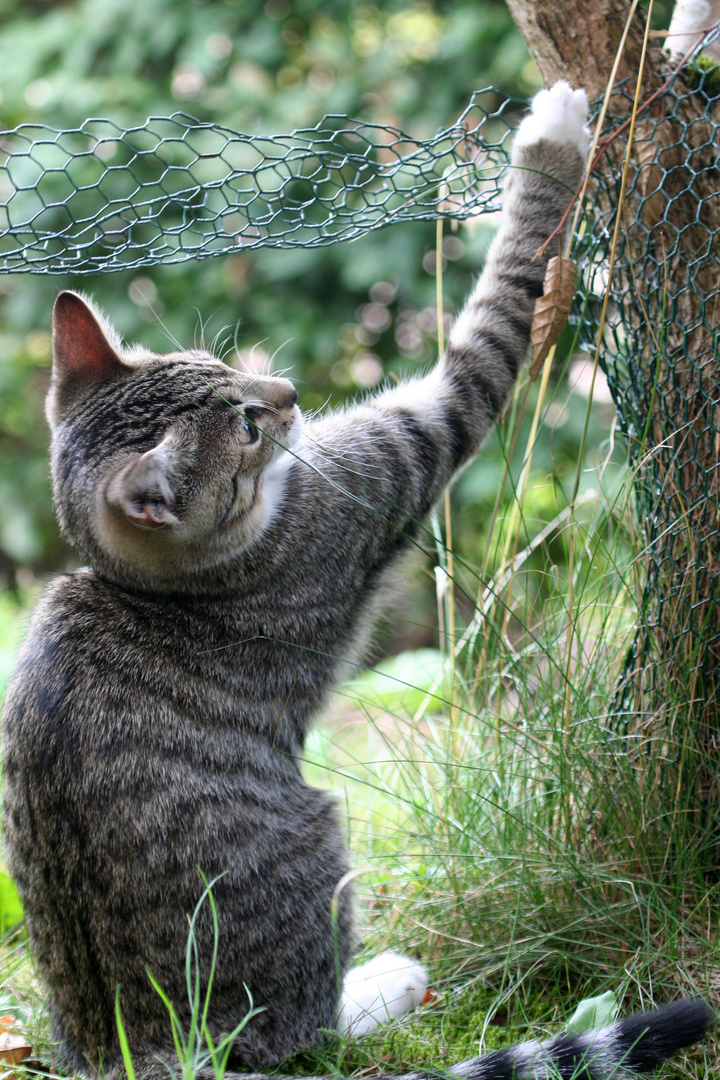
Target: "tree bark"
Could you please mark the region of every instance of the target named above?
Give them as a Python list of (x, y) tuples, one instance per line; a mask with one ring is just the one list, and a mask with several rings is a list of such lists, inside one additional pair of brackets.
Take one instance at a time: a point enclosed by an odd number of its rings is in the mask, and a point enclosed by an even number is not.
[[(715, 838), (709, 859), (720, 868), (720, 367), (717, 350), (720, 325), (720, 176), (718, 169), (717, 105), (680, 77), (637, 116), (616, 272), (610, 287), (617, 318), (603, 345), (603, 357), (637, 477), (637, 499), (648, 556), (644, 620), (624, 686), (625, 721), (634, 736), (648, 737), (668, 761), (664, 784), (669, 802), (686, 793), (685, 811)], [(547, 85), (561, 77), (586, 88), (592, 101), (603, 97), (631, 4), (625, 0), (508, 0), (508, 6)], [(627, 149), (625, 134), (614, 140), (597, 169), (592, 225), (598, 238), (612, 234), (619, 189), (619, 174)], [(642, 48), (645, 16), (640, 10), (631, 25), (617, 77), (622, 87), (612, 98), (607, 116), (610, 130), (630, 115)], [(667, 54), (655, 47), (648, 50), (640, 95), (641, 103), (664, 84), (672, 67)]]
[[(604, 92), (631, 6), (628, 0), (508, 0), (508, 8), (542, 74), (544, 83), (548, 85), (561, 78), (567, 79), (576, 86), (585, 87), (591, 100), (597, 100)], [(643, 36), (643, 22), (636, 18), (631, 26), (618, 75), (619, 80), (634, 76), (639, 67)], [(654, 62), (648, 65), (648, 77), (652, 82), (656, 66)]]

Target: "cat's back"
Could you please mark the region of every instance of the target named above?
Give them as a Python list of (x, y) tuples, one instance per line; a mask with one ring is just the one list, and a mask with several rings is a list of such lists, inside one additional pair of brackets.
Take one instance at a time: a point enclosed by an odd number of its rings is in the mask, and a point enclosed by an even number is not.
[(182, 667), (182, 650), (163, 649), (162, 626), (152, 624), (152, 606), (145, 602), (145, 613), (134, 611), (115, 589), (89, 571), (79, 571), (53, 580), (40, 600), (31, 619), (8, 691), (2, 719), (2, 756), (5, 779), (4, 808), (6, 849), (13, 869), (23, 877), (23, 868), (43, 851), (48, 860), (53, 849), (77, 858), (89, 849), (111, 819), (118, 823), (138, 814), (149, 779), (156, 770), (158, 753), (168, 760), (172, 741), (181, 735), (178, 723), (162, 725), (163, 714), (168, 711), (167, 688)]
[(168, 642), (159, 598), (132, 597), (85, 569), (55, 578), (40, 599), (33, 614), (10, 682), (3, 718), (3, 762), (10, 773), (20, 753), (27, 769), (34, 761), (46, 780), (60, 764), (61, 752), (67, 767), (79, 769), (85, 752), (91, 752), (94, 744), (107, 746), (113, 735), (123, 732), (127, 740), (138, 734), (136, 716), (146, 727), (160, 710), (168, 688), (178, 684), (178, 673), (184, 671), (188, 685), (192, 683), (182, 633), (176, 632)]
[[(317, 955), (319, 966), (333, 970), (332, 947), (324, 954), (315, 926), (328, 921), (334, 886), (347, 868), (331, 798), (305, 785), (296, 760), (272, 742), (243, 682), (229, 682), (217, 642), (217, 610), (209, 597), (188, 603), (172, 598), (128, 593), (82, 570), (55, 580), (38, 604), (22, 647), (3, 713), (4, 814), (6, 855), (25, 907), (32, 944), (40, 970), (54, 990), (57, 1014), (72, 1019), (78, 1030), (58, 1032), (79, 1045), (109, 1045), (115, 1018), (103, 1003), (112, 1000), (117, 982), (132, 992), (133, 1005), (125, 1005), (128, 1021), (162, 1033), (164, 1021), (144, 972), (147, 963), (174, 1000), (182, 1000), (184, 976), (175, 959), (184, 953), (188, 921), (206, 880), (214, 881), (224, 952), (214, 982), (219, 1001), (238, 1009), (238, 984), (280, 1001), (286, 986), (301, 979), (290, 945), (268, 959), (238, 929), (250, 924), (261, 937), (287, 920), (303, 938), (301, 954)], [(212, 952), (212, 927), (198, 930), (201, 951)], [(81, 938), (73, 913), (79, 901), (83, 911)], [(313, 1013), (301, 1038), (323, 1021)], [(324, 998), (317, 1008), (329, 1017), (334, 1005)], [(91, 993), (90, 982), (99, 978), (104, 985)]]
[(7, 695), (2, 724), (5, 838), (11, 869), (23, 879), (23, 866), (52, 861), (60, 850), (70, 863), (93, 854), (98, 859), (139, 854), (159, 872), (171, 874), (173, 866), (202, 866), (207, 873), (225, 872), (229, 849), (221, 837), (227, 832), (235, 865), (257, 861), (259, 847), (286, 834), (299, 836), (325, 818), (329, 835), (334, 836), (334, 813), (327, 797), (304, 784), (279, 700), (274, 713), (256, 699), (264, 689), (262, 641), (239, 665), (233, 651), (216, 643), (243, 631), (232, 626), (220, 632), (217, 606), (208, 598), (193, 601), (129, 593), (85, 570), (55, 579), (41, 599), (32, 618)]
[(262, 705), (257, 705), (257, 685), (264, 682), (262, 641), (245, 643), (247, 663), (238, 665), (232, 639), (244, 634), (251, 639), (257, 630), (254, 610), (239, 623), (221, 619), (221, 604), (208, 597), (185, 598), (132, 592), (108, 582), (86, 569), (59, 577), (51, 583), (32, 616), (9, 687), (2, 722), (2, 750), (6, 784), (6, 810), (12, 802), (16, 780), (46, 801), (55, 796), (63, 803), (75, 802), (84, 813), (112, 805), (116, 813), (139, 819), (144, 789), (182, 790), (189, 797), (242, 778), (243, 791), (253, 787), (253, 778), (271, 788), (273, 779), (284, 785), (300, 777), (293, 756), (277, 751), (284, 747)]

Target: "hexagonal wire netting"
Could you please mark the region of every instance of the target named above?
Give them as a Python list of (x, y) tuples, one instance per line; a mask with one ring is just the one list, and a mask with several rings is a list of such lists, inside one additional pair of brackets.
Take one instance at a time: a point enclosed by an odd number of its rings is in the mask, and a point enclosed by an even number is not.
[(657, 99), (638, 112), (613, 276), (607, 282), (607, 256), (619, 204), (621, 164), (626, 155), (628, 129), (622, 123), (631, 115), (633, 86), (616, 89), (613, 110), (617, 135), (596, 171), (593, 203), (588, 209), (588, 236), (584, 255), (587, 304), (579, 328), (588, 345), (597, 330), (592, 316), (606, 287), (611, 292), (610, 316), (601, 341), (601, 357), (628, 446), (643, 550), (640, 626), (613, 709), (622, 729), (639, 738), (651, 731), (660, 745), (682, 747), (692, 729), (692, 741), (700, 755), (677, 781), (695, 786), (695, 807), (717, 805), (718, 769), (709, 765), (720, 747), (718, 699), (720, 668), (720, 373), (718, 365), (718, 332), (720, 325), (720, 190), (718, 119), (720, 108), (720, 67), (703, 64), (702, 59), (668, 80)]
[[(479, 91), (453, 126), (422, 142), (398, 130), (329, 115), (315, 127), (283, 136), (249, 136), (179, 114), (125, 130), (106, 120), (90, 120), (70, 132), (30, 124), (0, 134), (0, 271), (83, 274), (183, 261), (262, 247), (315, 246), (350, 239), (399, 221), (473, 216), (500, 206), (501, 175), (508, 161), (503, 143), (510, 130), (510, 101), (492, 109), (488, 91)], [(697, 70), (694, 87), (676, 77), (650, 110), (640, 113), (616, 266), (610, 288), (614, 308), (602, 342), (602, 358), (637, 476), (636, 495), (647, 552), (651, 554), (642, 601), (645, 619), (630, 656), (617, 708), (636, 715), (672, 695), (672, 671), (664, 661), (696, 671), (697, 694), (705, 720), (713, 713), (720, 659), (720, 621), (715, 614), (720, 572), (718, 556), (720, 424), (716, 347), (720, 312), (718, 232), (717, 111), (716, 75)], [(580, 259), (585, 268), (580, 336), (589, 343), (594, 333), (594, 288), (602, 281), (618, 199), (623, 133), (599, 168)], [(620, 87), (626, 101), (614, 116), (631, 114), (632, 98)]]
[(109, 120), (90, 119), (77, 129), (64, 132), (34, 124), (0, 133), (0, 271), (85, 274), (214, 256), (265, 246), (298, 248), (348, 240), (397, 221), (466, 216), (499, 207), (499, 176), (508, 159), (501, 146), (511, 124), (503, 118), (510, 102), (493, 111), (482, 103), (491, 92), (479, 91), (452, 127), (425, 141), (417, 141), (399, 130), (331, 115), (314, 127), (287, 135), (249, 136), (178, 113), (125, 131)]

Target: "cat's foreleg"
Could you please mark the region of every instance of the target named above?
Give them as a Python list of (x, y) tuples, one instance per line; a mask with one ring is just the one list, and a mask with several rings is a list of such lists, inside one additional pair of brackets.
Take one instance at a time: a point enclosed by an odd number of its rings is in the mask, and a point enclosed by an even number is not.
[[(528, 350), (535, 301), (541, 296), (548, 259), (558, 252), (559, 238), (545, 244), (558, 228), (584, 173), (589, 141), (587, 98), (583, 90), (574, 91), (567, 83), (561, 82), (535, 96), (531, 111), (516, 133), (504, 195), (502, 220), (479, 279), (452, 328), (443, 357), (430, 373), (381, 392), (368, 402), (383, 411), (396, 444), (383, 453), (393, 478), (406, 463), (406, 476), (392, 493), (396, 504), (403, 499), (409, 512), (419, 519), (431, 508), (458, 469), (477, 452), (509, 397)], [(353, 445), (380, 475), (383, 463), (370, 438), (360, 444), (362, 430), (374, 434), (368, 423), (356, 426)]]
[[(558, 252), (558, 239), (541, 250), (560, 222), (582, 177), (589, 143), (587, 98), (583, 90), (573, 91), (566, 82), (558, 82), (549, 90), (540, 91), (533, 100), (531, 113), (523, 120), (515, 137), (508, 180), (505, 186), (502, 223), (492, 245), (482, 275), (453, 326), (440, 367), (448, 418), (458, 444), (457, 463), (478, 448), (490, 424), (501, 412), (527, 353), (535, 301), (542, 293), (547, 261)], [(460, 427), (454, 422), (460, 402), (465, 408)]]
[(384, 952), (364, 964), (349, 970), (345, 976), (337, 1027), (341, 1033), (354, 1036), (366, 1034), (390, 1018), (400, 1016), (414, 1008), (422, 1002), (428, 990), (428, 975), (426, 969), (417, 962), (393, 952)]

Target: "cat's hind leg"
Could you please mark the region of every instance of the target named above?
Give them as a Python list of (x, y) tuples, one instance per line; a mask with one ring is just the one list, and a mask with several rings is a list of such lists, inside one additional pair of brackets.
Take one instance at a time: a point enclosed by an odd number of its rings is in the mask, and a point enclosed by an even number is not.
[(337, 1028), (341, 1033), (356, 1036), (368, 1033), (390, 1018), (400, 1016), (422, 1003), (428, 989), (428, 974), (424, 967), (416, 961), (392, 952), (384, 952), (364, 964), (349, 970), (345, 977)]

